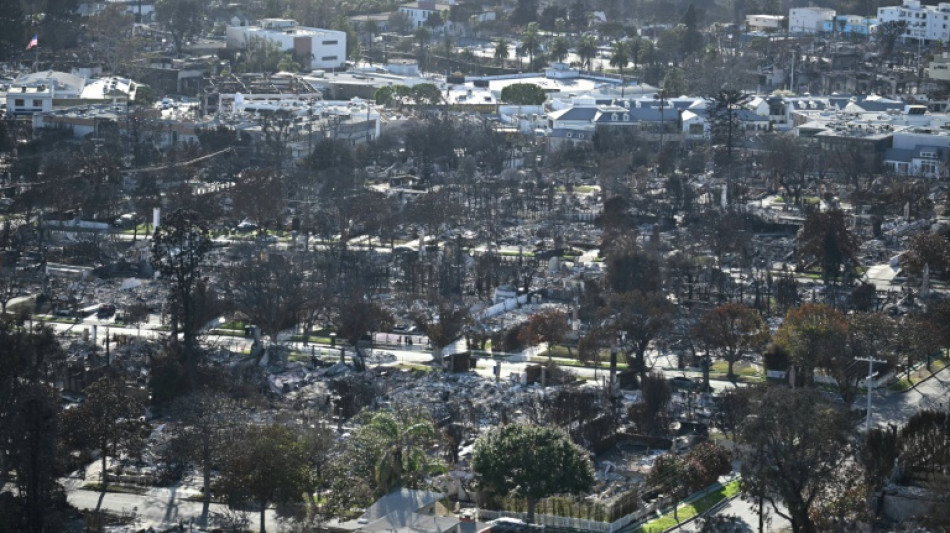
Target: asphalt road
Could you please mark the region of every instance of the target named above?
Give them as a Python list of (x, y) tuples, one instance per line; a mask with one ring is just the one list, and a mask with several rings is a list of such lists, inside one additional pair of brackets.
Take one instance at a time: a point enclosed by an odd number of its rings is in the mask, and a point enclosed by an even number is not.
[[(151, 489), (147, 495), (103, 493), (81, 490), (68, 490), (68, 501), (79, 508), (92, 509), (99, 507), (118, 513), (134, 514), (137, 519), (136, 528), (168, 527), (183, 523), (198, 522), (202, 515), (202, 503), (187, 500), (174, 489)], [(928, 408), (947, 407), (950, 400), (950, 370), (945, 369), (908, 392), (895, 393), (879, 389), (872, 394), (872, 424), (878, 426), (901, 425), (918, 410)], [(758, 512), (756, 504), (737, 498), (716, 512), (718, 515), (739, 515), (752, 531), (758, 531)], [(380, 349), (379, 352), (391, 352), (396, 359), (388, 364), (412, 363), (427, 363), (433, 359), (429, 351)], [(501, 366), (501, 377), (508, 380), (512, 374), (523, 373), (527, 363), (518, 361), (502, 361)], [(160, 336), (166, 332), (147, 329), (110, 327), (117, 334), (139, 335), (152, 338)], [(785, 520), (771, 512), (771, 524), (765, 531), (780, 531), (789, 526)], [(208, 512), (212, 520), (227, 514), (226, 505), (212, 504)], [(493, 378), (493, 371), (491, 362), (482, 362), (477, 371), (482, 377)], [(594, 378), (596, 372), (591, 368), (570, 368), (582, 378)], [(89, 327), (89, 323), (69, 325), (53, 323), (57, 331)], [(249, 343), (246, 339), (228, 338), (226, 342), (234, 342), (239, 349)], [(247, 513), (252, 528), (257, 527), (258, 513)], [(267, 513), (268, 523), (276, 524), (276, 514), (270, 509)], [(714, 381), (712, 385), (726, 388), (736, 386), (731, 383)], [(683, 525), (683, 531), (695, 531), (695, 523)], [(678, 370), (664, 372), (670, 377), (684, 374)], [(670, 362), (660, 359), (655, 367), (669, 366)], [(605, 377), (607, 372), (599, 369), (596, 373), (597, 378)], [(854, 405), (864, 407), (865, 399), (859, 398)]]
[[(925, 409), (947, 409), (950, 405), (950, 370), (945, 368), (907, 392), (895, 393), (880, 389), (872, 393), (872, 411), (871, 422), (874, 427), (886, 427), (889, 423), (900, 427), (916, 412)], [(866, 397), (861, 397), (854, 405), (863, 407), (866, 405)]]
[[(755, 502), (746, 501), (741, 498), (735, 498), (712, 514), (722, 516), (731, 515), (739, 517), (746, 526), (738, 533), (751, 533), (759, 531), (758, 526), (759, 521), (758, 506)], [(779, 532), (788, 530), (790, 526), (789, 522), (776, 514), (769, 504), (765, 504), (766, 517), (764, 532)], [(693, 521), (674, 531), (693, 533), (700, 531), (700, 525), (698, 521)]]
[[(67, 501), (79, 509), (100, 509), (135, 517), (134, 527), (144, 529), (151, 527), (158, 529), (180, 525), (199, 524), (202, 516), (202, 503), (189, 501), (178, 496), (175, 488), (169, 489), (151, 489), (147, 495), (112, 493), (105, 493), (87, 490), (75, 490), (67, 492)], [(209, 508), (209, 517), (212, 524), (220, 523), (220, 519), (229, 512), (224, 504), (211, 504)], [(247, 516), (250, 529), (259, 529), (259, 512), (248, 512)], [(276, 529), (276, 516), (273, 510), (268, 510), (265, 514), (268, 525)]]

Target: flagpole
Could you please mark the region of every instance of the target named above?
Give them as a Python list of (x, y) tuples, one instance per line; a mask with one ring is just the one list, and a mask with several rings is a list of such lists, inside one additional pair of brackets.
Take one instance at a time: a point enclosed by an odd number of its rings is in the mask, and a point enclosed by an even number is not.
[(38, 38), (38, 34), (34, 34), (33, 38), (31, 40), (26, 49), (28, 51), (32, 49), (36, 49), (35, 55), (35, 59), (33, 69), (34, 73), (38, 71), (39, 53), (38, 46), (39, 48)]

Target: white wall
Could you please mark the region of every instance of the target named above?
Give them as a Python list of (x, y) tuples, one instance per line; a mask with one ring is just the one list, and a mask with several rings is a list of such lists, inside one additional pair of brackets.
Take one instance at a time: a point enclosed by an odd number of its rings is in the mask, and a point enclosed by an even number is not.
[(789, 12), (789, 31), (795, 33), (816, 33), (822, 31), (823, 22), (833, 20), (836, 12), (830, 9), (814, 8), (792, 8)]
[(48, 90), (43, 92), (9, 92), (6, 96), (6, 100), (7, 112), (11, 114), (29, 114), (50, 111), (53, 109), (52, 96)]
[(287, 32), (266, 30), (256, 26), (245, 27), (239, 26), (231, 26), (226, 29), (227, 47), (244, 50), (253, 39), (258, 38), (274, 42), (284, 51), (294, 51), (294, 37), (309, 37), (311, 41), (311, 51), (312, 57), (308, 60), (301, 58), (304, 67), (314, 69), (332, 69), (344, 66), (346, 59), (346, 34), (340, 31), (301, 27), (294, 31)]
[(950, 3), (941, 3), (936, 6), (922, 6), (918, 0), (905, 0), (902, 6), (896, 6), (882, 7), (878, 9), (878, 16), (880, 23), (892, 21), (907, 21), (908, 27), (903, 39), (921, 39), (929, 41), (938, 41), (945, 42), (950, 41)]

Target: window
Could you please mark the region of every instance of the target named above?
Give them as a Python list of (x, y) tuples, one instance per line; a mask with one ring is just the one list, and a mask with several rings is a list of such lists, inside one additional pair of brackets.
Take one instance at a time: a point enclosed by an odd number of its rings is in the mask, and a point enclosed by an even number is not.
[(20, 107), (25, 106), (24, 99), (15, 99), (14, 101), (14, 105)]
[(338, 44), (338, 40), (330, 40), (328, 41), (323, 41), (322, 44), (325, 45), (336, 45)]
[(32, 102), (33, 107), (42, 107), (42, 101), (38, 99), (34, 99)]
[(335, 56), (325, 56), (320, 59), (323, 61), (335, 61), (339, 58), (338, 57), (334, 55)]

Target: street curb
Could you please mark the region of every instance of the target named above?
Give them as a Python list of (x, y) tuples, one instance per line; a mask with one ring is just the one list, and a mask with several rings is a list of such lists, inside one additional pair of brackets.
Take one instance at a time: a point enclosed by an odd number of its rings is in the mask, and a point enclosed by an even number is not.
[(887, 396), (894, 395), (899, 395), (906, 394), (910, 392), (915, 390), (920, 385), (932, 379), (939, 374), (950, 368), (950, 363), (948, 365), (926, 377), (922, 379), (907, 389), (902, 391), (891, 391)]
[(668, 529), (664, 530), (665, 533), (678, 529), (696, 520), (712, 513), (716, 511), (737, 498), (741, 497), (742, 492), (737, 494), (720, 502), (714, 506), (706, 510), (702, 513), (696, 515)]

